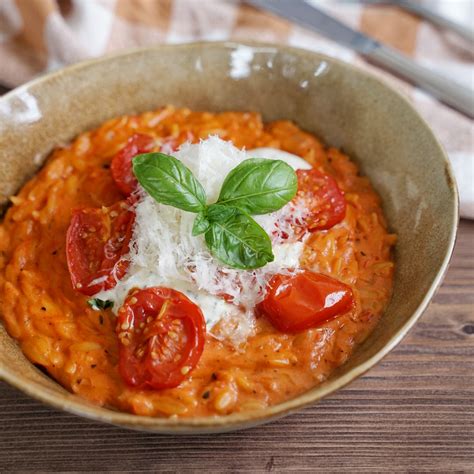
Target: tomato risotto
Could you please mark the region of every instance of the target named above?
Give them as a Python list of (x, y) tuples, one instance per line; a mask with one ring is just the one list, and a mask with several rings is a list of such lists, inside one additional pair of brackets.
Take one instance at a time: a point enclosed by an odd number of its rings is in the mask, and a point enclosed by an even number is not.
[(3, 323), (29, 359), (69, 390), (97, 404), (141, 415), (186, 417), (220, 415), (261, 409), (295, 397), (327, 379), (333, 370), (345, 362), (356, 346), (373, 330), (390, 298), (394, 266), (391, 251), (397, 236), (388, 233), (379, 198), (366, 177), (360, 176), (356, 165), (341, 151), (327, 146), (289, 121), (263, 122), (260, 114), (195, 112), (168, 106), (151, 112), (114, 119), (55, 150), (38, 173), (15, 195), (0, 227), (0, 295)]

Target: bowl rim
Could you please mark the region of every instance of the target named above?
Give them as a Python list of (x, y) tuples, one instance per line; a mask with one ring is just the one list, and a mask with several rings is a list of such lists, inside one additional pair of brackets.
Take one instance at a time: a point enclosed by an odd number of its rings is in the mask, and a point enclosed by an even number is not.
[(318, 52), (291, 46), (254, 41), (199, 41), (176, 44), (167, 44), (127, 49), (102, 56), (78, 62), (32, 80), (4, 94), (0, 99), (0, 105), (21, 91), (92, 66), (125, 57), (131, 57), (145, 53), (158, 53), (163, 50), (213, 47), (230, 50), (239, 47), (262, 48), (279, 52), (283, 51), (300, 55), (309, 55), (315, 58), (333, 63), (369, 81), (374, 81), (399, 98), (412, 113), (416, 115), (429, 137), (437, 147), (444, 162), (447, 178), (453, 194), (453, 220), (449, 223), (450, 227), (448, 246), (436, 275), (417, 308), (404, 324), (392, 335), (384, 346), (367, 360), (352, 368), (347, 373), (327, 381), (292, 399), (263, 409), (228, 415), (190, 418), (166, 418), (136, 415), (93, 405), (84, 399), (74, 400), (78, 396), (66, 391), (64, 395), (23, 379), (22, 375), (0, 365), (0, 379), (35, 399), (55, 408), (93, 420), (133, 429), (165, 434), (191, 434), (232, 431), (247, 428), (271, 421), (314, 403), (348, 384), (369, 370), (397, 346), (426, 309), (442, 281), (447, 269), (454, 249), (459, 219), (459, 196), (453, 170), (445, 151), (428, 124), (407, 98), (384, 80), (358, 67), (341, 60)]

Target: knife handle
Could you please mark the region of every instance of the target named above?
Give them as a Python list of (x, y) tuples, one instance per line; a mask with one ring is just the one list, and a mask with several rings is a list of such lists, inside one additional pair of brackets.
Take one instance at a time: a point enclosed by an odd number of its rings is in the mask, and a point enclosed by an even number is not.
[(470, 118), (474, 118), (474, 91), (454, 81), (440, 75), (423, 66), (418, 64), (394, 50), (379, 44), (379, 45), (367, 54), (366, 57), (375, 63), (385, 67), (395, 73), (426, 90), (441, 101), (454, 108), (462, 112)]

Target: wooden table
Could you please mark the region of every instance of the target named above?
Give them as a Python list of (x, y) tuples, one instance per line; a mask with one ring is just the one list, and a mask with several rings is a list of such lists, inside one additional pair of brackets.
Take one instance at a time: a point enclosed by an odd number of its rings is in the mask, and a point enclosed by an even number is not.
[(397, 471), (474, 472), (474, 222), (462, 221), (452, 262), (444, 282), (427, 311), (403, 342), (373, 370), (338, 393), (307, 409), (271, 424), (250, 430), (222, 435), (173, 437), (134, 432), (96, 423), (48, 408), (0, 382), (0, 471), (126, 471), (273, 472), (289, 471), (330, 472), (393, 472)]

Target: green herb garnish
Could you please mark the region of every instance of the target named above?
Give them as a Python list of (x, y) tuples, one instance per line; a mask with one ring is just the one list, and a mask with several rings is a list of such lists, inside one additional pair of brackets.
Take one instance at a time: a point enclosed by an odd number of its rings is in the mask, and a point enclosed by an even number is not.
[(218, 204), (236, 207), (251, 215), (266, 214), (278, 210), (290, 201), (294, 196), (297, 190), (297, 176), (291, 167), (283, 161), (253, 158), (242, 162), (227, 175), (223, 184), (218, 200)]
[(206, 209), (206, 194), (201, 184), (199, 183), (190, 170), (174, 157), (160, 153), (148, 153), (136, 156), (133, 160), (133, 171), (138, 180), (143, 187), (157, 202), (179, 208), (186, 211), (195, 213)]
[(274, 260), (270, 238), (263, 228), (247, 214), (240, 209), (216, 204), (209, 207), (208, 212), (210, 227), (205, 234), (205, 240), (212, 254), (224, 263), (234, 268), (245, 269), (259, 268)]
[(103, 310), (110, 308), (112, 308), (114, 304), (113, 301), (109, 300), (102, 300), (98, 298), (92, 298), (86, 302), (90, 305), (92, 309), (96, 311)]
[(265, 214), (278, 210), (291, 200), (297, 192), (297, 178), (293, 169), (283, 161), (252, 158), (243, 161), (226, 176), (216, 203), (207, 205), (205, 192), (202, 186), (187, 167), (174, 157), (161, 153), (148, 153), (136, 156), (133, 160), (133, 172), (144, 189), (158, 202), (197, 214), (192, 231), (193, 236), (203, 234), (212, 255), (230, 267), (241, 269), (252, 269), (259, 268), (274, 260), (270, 238), (265, 231), (250, 215)]

